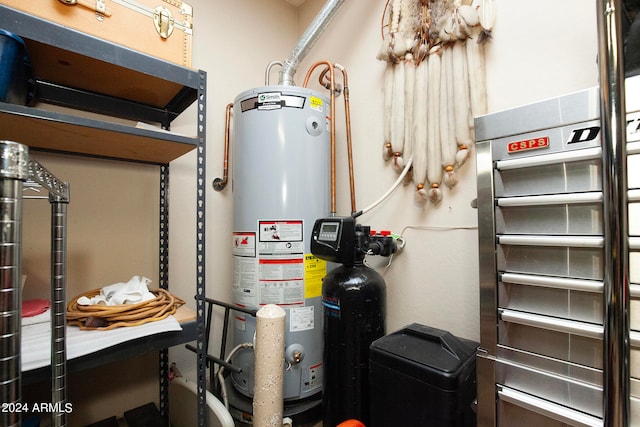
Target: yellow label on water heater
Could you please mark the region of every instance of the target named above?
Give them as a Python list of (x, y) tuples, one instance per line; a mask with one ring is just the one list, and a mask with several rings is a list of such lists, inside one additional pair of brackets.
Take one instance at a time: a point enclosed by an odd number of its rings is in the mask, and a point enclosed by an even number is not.
[(320, 97), (310, 96), (310, 108), (317, 111), (322, 112), (323, 110), (323, 101)]
[(322, 260), (311, 254), (305, 254), (304, 261), (304, 267), (305, 299), (320, 297), (322, 294), (322, 281), (326, 274), (326, 261)]

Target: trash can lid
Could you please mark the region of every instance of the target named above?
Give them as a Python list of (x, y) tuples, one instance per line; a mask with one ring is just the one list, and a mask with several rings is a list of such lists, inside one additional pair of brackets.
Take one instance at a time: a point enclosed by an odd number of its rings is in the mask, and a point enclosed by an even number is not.
[(459, 338), (446, 331), (414, 323), (398, 331), (383, 337), (373, 342), (371, 346), (370, 356), (372, 361), (382, 364), (411, 376), (444, 388), (451, 388), (460, 381), (466, 379), (466, 371), (472, 370), (475, 365), (475, 353), (479, 344), (473, 341)]

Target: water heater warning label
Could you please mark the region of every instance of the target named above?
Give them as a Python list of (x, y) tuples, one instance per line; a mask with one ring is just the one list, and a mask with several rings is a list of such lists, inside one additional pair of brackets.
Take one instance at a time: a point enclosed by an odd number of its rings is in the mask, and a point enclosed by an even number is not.
[(258, 273), (259, 285), (259, 305), (274, 304), (285, 306), (295, 306), (304, 305), (304, 284), (303, 279), (304, 275), (302, 258), (268, 258), (264, 257), (259, 260), (259, 269)]
[(311, 109), (320, 112), (324, 111), (323, 110), (323, 102), (322, 98), (317, 97), (313, 96), (310, 96), (309, 103)]
[(305, 254), (305, 271), (304, 275), (305, 285), (305, 298), (309, 299), (311, 298), (320, 297), (322, 293), (322, 281), (326, 274), (327, 269), (325, 261), (311, 254)]
[(232, 251), (233, 255), (239, 256), (254, 257), (256, 253), (256, 238), (255, 233), (251, 232), (234, 232), (232, 236), (233, 240), (232, 245), (233, 246)]
[(258, 243), (257, 247), (258, 257), (258, 305), (275, 304), (286, 307), (305, 306), (304, 291), (303, 227), (302, 220), (260, 220), (258, 224)]
[(259, 225), (260, 229), (260, 242), (282, 242), (287, 241), (291, 242), (296, 241), (302, 241), (303, 239), (302, 221), (298, 220), (292, 221), (260, 221)]
[(289, 328), (291, 332), (295, 332), (314, 329), (314, 306), (307, 306), (309, 307), (291, 308), (289, 312), (290, 328)]

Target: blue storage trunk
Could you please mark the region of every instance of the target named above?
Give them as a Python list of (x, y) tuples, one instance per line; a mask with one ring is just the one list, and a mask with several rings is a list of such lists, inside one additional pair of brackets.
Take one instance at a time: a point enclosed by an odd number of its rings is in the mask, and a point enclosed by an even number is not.
[(31, 74), (31, 67), (27, 55), (24, 41), (18, 36), (5, 30), (0, 29), (0, 101), (5, 102), (22, 105), (28, 104), (33, 94), (30, 91), (30, 86), (34, 82), (30, 82)]

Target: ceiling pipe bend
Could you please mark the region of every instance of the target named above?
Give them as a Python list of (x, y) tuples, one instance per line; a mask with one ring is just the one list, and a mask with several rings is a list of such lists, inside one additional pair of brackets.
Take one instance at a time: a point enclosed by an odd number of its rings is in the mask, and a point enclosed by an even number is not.
[(283, 62), (280, 73), (279, 82), (280, 85), (295, 85), (293, 78), (299, 64), (301, 60), (305, 57), (324, 31), (333, 17), (335, 16), (338, 10), (343, 4), (345, 0), (328, 0), (305, 31), (287, 58)]

